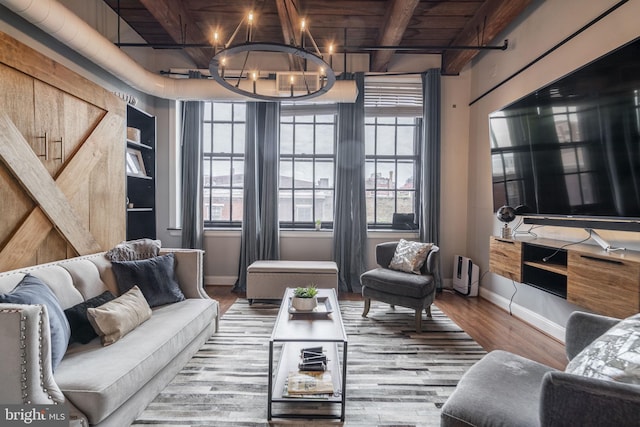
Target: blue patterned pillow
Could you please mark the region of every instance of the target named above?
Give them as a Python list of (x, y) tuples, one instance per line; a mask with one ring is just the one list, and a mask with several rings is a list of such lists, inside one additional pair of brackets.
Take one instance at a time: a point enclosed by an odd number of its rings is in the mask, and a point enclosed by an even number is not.
[(50, 288), (37, 277), (27, 274), (18, 284), (13, 290), (8, 293), (0, 295), (0, 303), (24, 304), (33, 305), (44, 305), (47, 310), (50, 328), (51, 346), (51, 358), (52, 368), (54, 371), (61, 361), (67, 349), (71, 333), (70, 326), (57, 298)]
[(640, 313), (623, 320), (595, 340), (572, 359), (566, 368), (565, 372), (593, 378), (636, 384), (640, 384)]
[(112, 267), (120, 294), (123, 294), (136, 285), (138, 286), (151, 308), (152, 307), (172, 303), (184, 300), (185, 298), (176, 280), (174, 270), (174, 253), (142, 260), (132, 261), (112, 261)]

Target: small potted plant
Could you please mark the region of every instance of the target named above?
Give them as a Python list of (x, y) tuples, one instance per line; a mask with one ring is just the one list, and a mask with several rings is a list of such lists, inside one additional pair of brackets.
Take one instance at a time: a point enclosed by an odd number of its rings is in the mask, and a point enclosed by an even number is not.
[(316, 286), (312, 284), (307, 287), (298, 287), (294, 289), (292, 301), (292, 307), (299, 311), (312, 311), (317, 305), (317, 294), (318, 292)]

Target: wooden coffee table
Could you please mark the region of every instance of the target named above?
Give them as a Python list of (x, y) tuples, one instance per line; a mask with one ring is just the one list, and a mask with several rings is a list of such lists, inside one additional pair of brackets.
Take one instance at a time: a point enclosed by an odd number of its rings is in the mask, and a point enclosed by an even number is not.
[[(318, 298), (324, 305), (321, 310), (311, 313), (290, 313), (290, 299), (293, 294), (293, 288), (287, 288), (277, 317), (269, 343), (268, 413), (268, 420), (274, 418), (338, 418), (344, 422), (345, 416), (347, 355), (348, 341), (341, 315), (335, 289), (318, 289)], [(289, 373), (298, 370), (301, 348), (322, 346), (327, 357), (327, 370), (332, 376), (334, 395), (319, 397), (310, 396), (288, 397), (285, 388)], [(340, 415), (324, 413), (305, 414), (285, 412), (275, 414), (271, 411), (273, 404), (278, 402), (293, 405), (312, 402), (317, 404), (340, 405)], [(274, 371), (274, 350), (275, 346), (280, 346), (280, 356)]]

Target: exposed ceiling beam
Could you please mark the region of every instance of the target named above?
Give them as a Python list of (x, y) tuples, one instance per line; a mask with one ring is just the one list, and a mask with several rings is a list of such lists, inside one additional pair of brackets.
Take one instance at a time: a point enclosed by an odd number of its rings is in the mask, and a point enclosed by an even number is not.
[[(154, 17), (158, 22), (173, 39), (177, 43), (201, 43), (208, 40), (207, 34), (203, 34), (183, 2), (182, 1), (162, 0), (140, 0), (140, 2)], [(210, 60), (213, 55), (213, 50), (205, 48), (185, 48), (184, 51), (193, 61), (198, 68), (208, 68)]]
[[(296, 0), (276, 0), (276, 3), (278, 14), (282, 29), (284, 44), (296, 44), (296, 34), (300, 34), (300, 20)], [(289, 69), (298, 71), (302, 70), (302, 65), (301, 61), (297, 61), (289, 54)]]
[[(387, 10), (385, 21), (377, 42), (378, 45), (387, 46), (399, 45), (402, 40), (403, 35), (420, 0), (391, 0)], [(395, 51), (391, 50), (377, 51), (373, 56), (371, 62), (371, 71), (378, 72), (382, 72), (386, 71), (388, 65)]]
[[(456, 39), (450, 45), (486, 45), (492, 42), (495, 37), (503, 30), (533, 1), (531, 0), (486, 0), (473, 17), (465, 26)], [(457, 75), (462, 69), (471, 59), (477, 55), (479, 51), (471, 50), (459, 50), (455, 51), (445, 51), (442, 57), (442, 74), (449, 75)]]

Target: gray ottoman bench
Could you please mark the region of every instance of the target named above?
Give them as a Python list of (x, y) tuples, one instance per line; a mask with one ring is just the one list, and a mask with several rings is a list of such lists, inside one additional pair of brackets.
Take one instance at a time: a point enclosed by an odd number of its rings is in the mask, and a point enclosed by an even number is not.
[(332, 288), (338, 291), (338, 268), (334, 261), (297, 261), (275, 260), (262, 260), (252, 263), (247, 269), (247, 285), (246, 296), (250, 304), (256, 299), (282, 299), (287, 287), (299, 287), (314, 284), (318, 288)]

